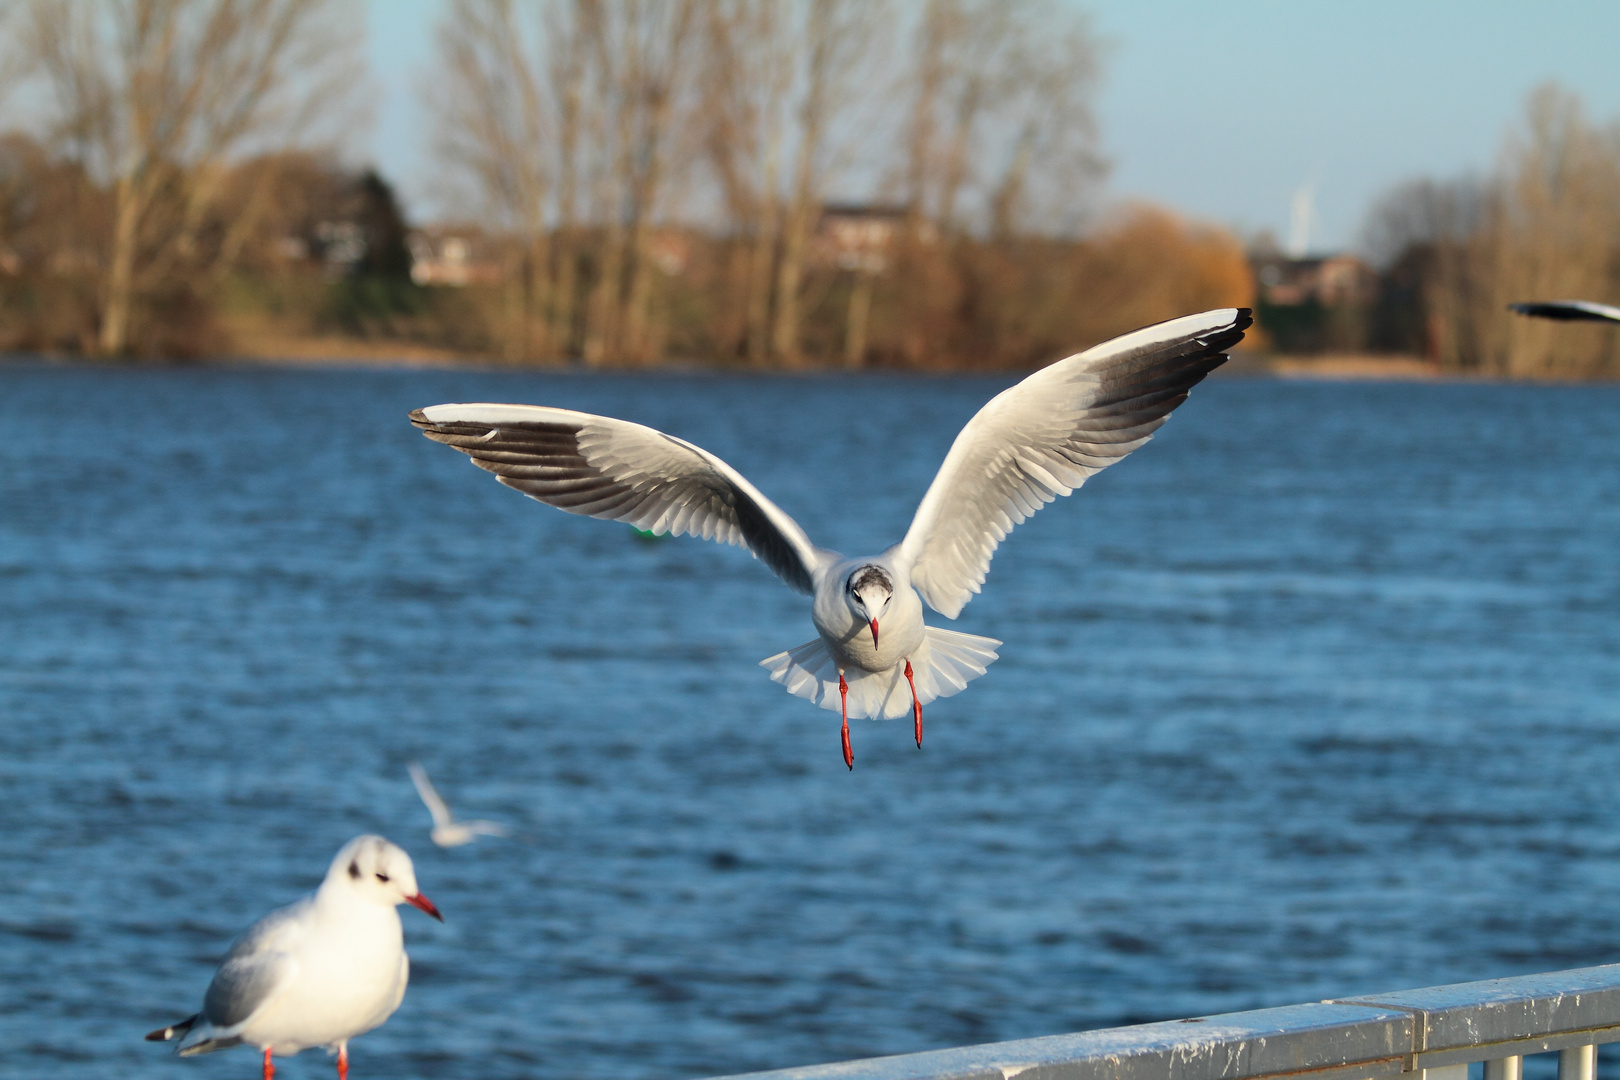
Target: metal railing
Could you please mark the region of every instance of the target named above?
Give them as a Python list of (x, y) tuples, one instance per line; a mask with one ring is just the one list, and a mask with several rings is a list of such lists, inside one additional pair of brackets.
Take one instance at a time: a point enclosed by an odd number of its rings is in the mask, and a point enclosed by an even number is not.
[(1308, 1004), (749, 1074), (753, 1080), (1056, 1080), (1255, 1080), (1298, 1077), (1313, 1080), (1367, 1080), (1411, 1074), (1411, 1080), (1468, 1080), (1469, 1063), (1484, 1062), (1484, 1080), (1521, 1080), (1524, 1055), (1558, 1051), (1558, 1080), (1595, 1080), (1596, 1045), (1620, 1040), (1620, 968), (1619, 964), (1331, 1000)]

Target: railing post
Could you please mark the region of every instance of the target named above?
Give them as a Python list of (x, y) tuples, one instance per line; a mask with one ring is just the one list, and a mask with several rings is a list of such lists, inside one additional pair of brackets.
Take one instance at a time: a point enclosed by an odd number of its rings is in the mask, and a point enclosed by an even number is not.
[(1595, 1044), (1561, 1050), (1559, 1054), (1558, 1080), (1595, 1080), (1596, 1050)]
[(1484, 1062), (1484, 1080), (1522, 1080), (1523, 1074), (1523, 1056), (1511, 1056), (1500, 1059), (1488, 1060)]

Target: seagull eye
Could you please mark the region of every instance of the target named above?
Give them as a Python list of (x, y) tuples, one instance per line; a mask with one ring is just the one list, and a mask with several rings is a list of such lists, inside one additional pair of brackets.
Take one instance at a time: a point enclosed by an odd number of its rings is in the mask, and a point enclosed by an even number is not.
[(389, 875), (380, 872), (375, 874), (376, 879), (381, 882), (386, 883), (390, 881)]

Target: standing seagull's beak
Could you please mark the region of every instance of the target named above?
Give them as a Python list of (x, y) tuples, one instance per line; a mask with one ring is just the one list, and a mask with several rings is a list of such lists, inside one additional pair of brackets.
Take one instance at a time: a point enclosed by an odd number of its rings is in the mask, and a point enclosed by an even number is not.
[(870, 621), (870, 625), (873, 637), (874, 649), (878, 648), (878, 639), (879, 631), (878, 622), (875, 618)]
[(432, 902), (424, 895), (418, 893), (404, 898), (406, 902), (439, 921), (443, 922), (443, 916)]

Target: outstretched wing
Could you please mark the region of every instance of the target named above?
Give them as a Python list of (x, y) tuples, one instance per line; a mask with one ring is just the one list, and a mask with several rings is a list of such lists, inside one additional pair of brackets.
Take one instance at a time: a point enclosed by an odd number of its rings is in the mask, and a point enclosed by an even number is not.
[(911, 564), (911, 581), (930, 607), (953, 619), (981, 587), (996, 547), (1012, 528), (1058, 496), (1069, 494), (1092, 475), (1142, 446), (1203, 377), (1226, 360), (1224, 351), (1239, 342), (1252, 321), (1249, 309), (1223, 309), (1157, 324), (1104, 343), (1037, 372), (988, 402), (959, 434), (923, 500), (900, 547), (900, 556)]
[(1588, 301), (1563, 300), (1557, 301), (1515, 303), (1508, 305), (1511, 310), (1522, 315), (1565, 321), (1605, 321), (1620, 322), (1620, 308)]
[(460, 450), (504, 484), (566, 512), (625, 522), (651, 533), (690, 534), (746, 547), (789, 585), (803, 593), (812, 593), (814, 569), (835, 557), (812, 544), (800, 526), (721, 459), (692, 444), (639, 424), (585, 413), (546, 407), (479, 403), (440, 405), (413, 411), (409, 418), (427, 437)]
[(442, 826), (453, 824), (454, 819), (447, 805), (432, 785), (423, 766), (412, 761), (408, 766), (408, 771), (422, 801), (429, 810), (435, 826)]

